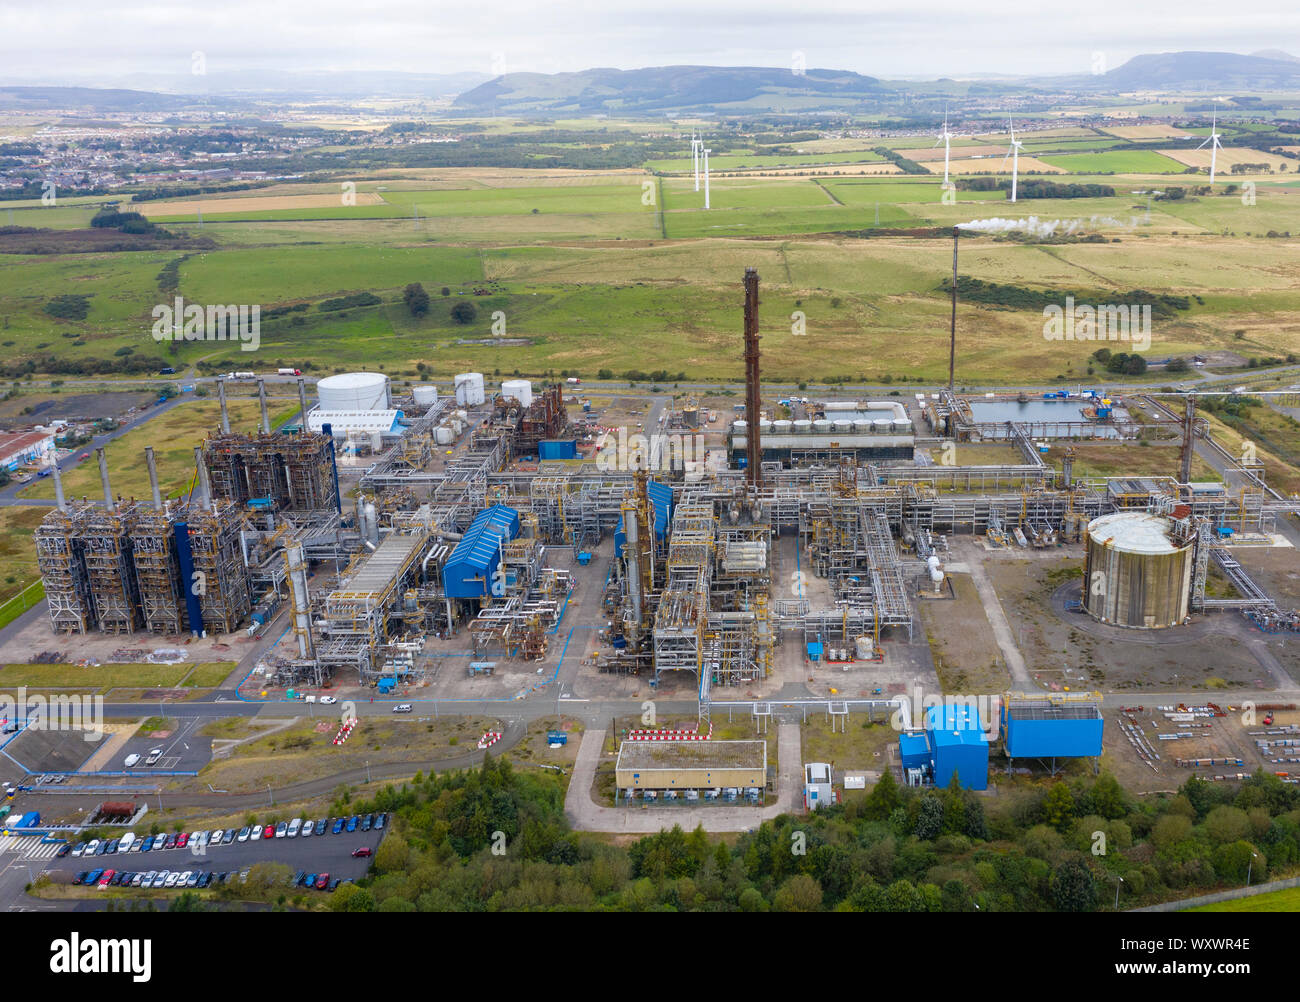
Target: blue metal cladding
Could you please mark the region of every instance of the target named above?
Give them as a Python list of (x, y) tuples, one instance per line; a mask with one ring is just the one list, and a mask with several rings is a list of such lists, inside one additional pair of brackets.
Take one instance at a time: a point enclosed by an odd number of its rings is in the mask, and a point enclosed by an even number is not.
[(539, 459), (544, 460), (564, 460), (577, 458), (577, 440), (544, 440), (539, 443)]
[[(647, 484), (647, 494), (653, 508), (656, 542), (664, 539), (671, 521), (673, 505), (673, 490), (671, 486), (650, 479)], [(616, 559), (621, 558), (623, 544), (626, 538), (621, 515), (614, 536), (614, 554)]]
[(1010, 758), (1046, 758), (1097, 757), (1101, 755), (1104, 721), (1099, 711), (1053, 718), (1035, 714), (1041, 719), (1031, 719), (1014, 709), (1004, 710), (1003, 721), (1007, 753)]
[(928, 743), (924, 733), (902, 733), (899, 737), (899, 744), (900, 758), (903, 769), (928, 767), (931, 763), (931, 755)]
[(962, 787), (967, 789), (982, 790), (987, 789), (988, 761), (988, 741), (974, 707), (967, 705), (931, 707), (926, 714), (926, 737), (933, 752), (934, 782), (937, 787), (948, 788), (955, 772)]
[(202, 612), (200, 599), (194, 588), (194, 575), (192, 554), (189, 538), (187, 522), (177, 522), (174, 527), (174, 537), (182, 586), (184, 590), (188, 621), (192, 634), (197, 635), (203, 630)]
[(497, 504), (486, 509), (477, 515), (459, 543), (455, 547), (443, 568), (443, 582), (446, 595), (451, 598), (481, 598), (491, 595), (492, 576), (500, 561), (500, 549), (503, 543), (514, 539), (519, 534), (520, 524), (518, 512), (512, 508)]

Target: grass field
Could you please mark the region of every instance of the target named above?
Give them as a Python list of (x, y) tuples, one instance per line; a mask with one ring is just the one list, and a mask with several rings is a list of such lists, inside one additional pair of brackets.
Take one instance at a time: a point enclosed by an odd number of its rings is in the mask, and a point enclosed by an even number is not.
[(1136, 150), (1131, 151), (1069, 154), (1059, 155), (1039, 155), (1044, 162), (1074, 173), (1108, 172), (1119, 173), (1168, 173), (1181, 172), (1185, 166), (1155, 151)]
[[(178, 497), (190, 491), (195, 474), (193, 449), (209, 434), (219, 428), (219, 405), (214, 398), (186, 402), (110, 443), (106, 449), (114, 494), (148, 500), (150, 491), (143, 449), (149, 444), (154, 447), (161, 491), (164, 497)], [(62, 475), (66, 497), (102, 498), (98, 467), (92, 452), (91, 458)], [(252, 430), (259, 420), (259, 407), (255, 400), (233, 399), (228, 402), (232, 429)], [(53, 499), (54, 493), (53, 478), (43, 478), (20, 490), (20, 497)], [(290, 406), (270, 404), (273, 428), (299, 411), (296, 403)]]
[(175, 665), (129, 664), (108, 664), (86, 667), (69, 664), (6, 664), (0, 667), (0, 687), (10, 688), (21, 686), (56, 689), (90, 689), (104, 692), (114, 688), (174, 688), (193, 674), (197, 681), (184, 683), (200, 687), (212, 687), (234, 670), (234, 662), (213, 662), (198, 664), (184, 663)]
[(1183, 909), (1188, 912), (1292, 912), (1300, 911), (1300, 888), (1288, 888), (1281, 890), (1257, 894), (1216, 903)]
[(0, 587), (0, 603), (7, 601), (38, 579), (35, 550), (32, 544), (32, 533), (46, 514), (46, 510), (42, 508), (0, 507)]

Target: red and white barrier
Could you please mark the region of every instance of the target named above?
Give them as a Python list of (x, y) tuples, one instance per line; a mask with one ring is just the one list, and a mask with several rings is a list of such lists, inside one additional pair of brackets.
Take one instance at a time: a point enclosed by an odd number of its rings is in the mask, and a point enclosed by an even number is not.
[(703, 741), (711, 739), (713, 725), (710, 721), (709, 730), (705, 733), (681, 729), (671, 730), (654, 730), (640, 729), (629, 731), (628, 740), (639, 741)]
[(478, 749), (485, 749), (490, 747), (499, 741), (503, 737), (503, 732), (488, 731), (478, 740)]
[(357, 720), (354, 718), (343, 723), (332, 742), (334, 746), (342, 745), (352, 733), (355, 728)]

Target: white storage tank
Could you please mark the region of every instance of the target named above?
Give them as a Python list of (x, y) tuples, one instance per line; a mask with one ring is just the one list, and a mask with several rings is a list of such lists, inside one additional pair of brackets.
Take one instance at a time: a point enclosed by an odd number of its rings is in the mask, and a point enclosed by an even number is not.
[(736, 434), (743, 435), (747, 432), (748, 423), (744, 420), (736, 420), (733, 425), (733, 430)]
[(390, 408), (390, 398), (389, 377), (383, 373), (353, 372), (325, 377), (317, 383), (320, 411), (357, 411), (386, 410)]
[(501, 382), (501, 397), (509, 399), (514, 399), (523, 407), (529, 407), (533, 401), (531, 381), (522, 379), (514, 379)]
[(413, 387), (413, 397), (416, 404), (425, 407), (433, 405), (437, 400), (437, 387), (430, 385)]
[(760, 419), (759, 426), (760, 435), (765, 436), (771, 433), (772, 427), (772, 421), (765, 419)]
[(855, 419), (853, 422), (853, 429), (856, 434), (870, 434), (872, 427), (872, 421), (869, 419)]
[(878, 418), (872, 420), (872, 428), (874, 433), (880, 435), (890, 434), (892, 428), (892, 423), (890, 419), (884, 418)]
[(832, 422), (835, 433), (843, 435), (853, 433), (854, 422), (850, 419), (836, 419)]
[(434, 437), (437, 444), (442, 445), (447, 445), (453, 443), (455, 436), (453, 430), (449, 425), (442, 425), (436, 428)]
[(804, 435), (811, 434), (813, 425), (812, 421), (808, 419), (798, 419), (793, 422), (793, 430), (795, 434), (802, 434)]
[(781, 419), (773, 422), (772, 429), (774, 434), (783, 435), (787, 435), (791, 433), (793, 422), (790, 420)]
[(832, 424), (830, 420), (824, 419), (818, 419), (813, 422), (814, 431), (818, 434), (829, 434), (832, 428)]
[(455, 395), (457, 403), (463, 406), (476, 406), (484, 404), (486, 400), (483, 374), (475, 372), (458, 374), (454, 376)]
[(895, 419), (892, 423), (892, 431), (896, 434), (902, 434), (911, 433), (912, 429), (912, 424), (910, 420), (904, 419)]

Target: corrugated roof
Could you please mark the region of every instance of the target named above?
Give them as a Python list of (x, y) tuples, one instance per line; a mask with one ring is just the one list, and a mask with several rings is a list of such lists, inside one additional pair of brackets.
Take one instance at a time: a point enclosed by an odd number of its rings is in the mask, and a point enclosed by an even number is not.
[(497, 504), (486, 509), (477, 515), (451, 554), (444, 568), (444, 588), (449, 596), (459, 598), (480, 596), (489, 593), (485, 582), (469, 580), (478, 577), (486, 578), (489, 571), (496, 567), (501, 543), (514, 539), (520, 528), (518, 512), (508, 506)]

